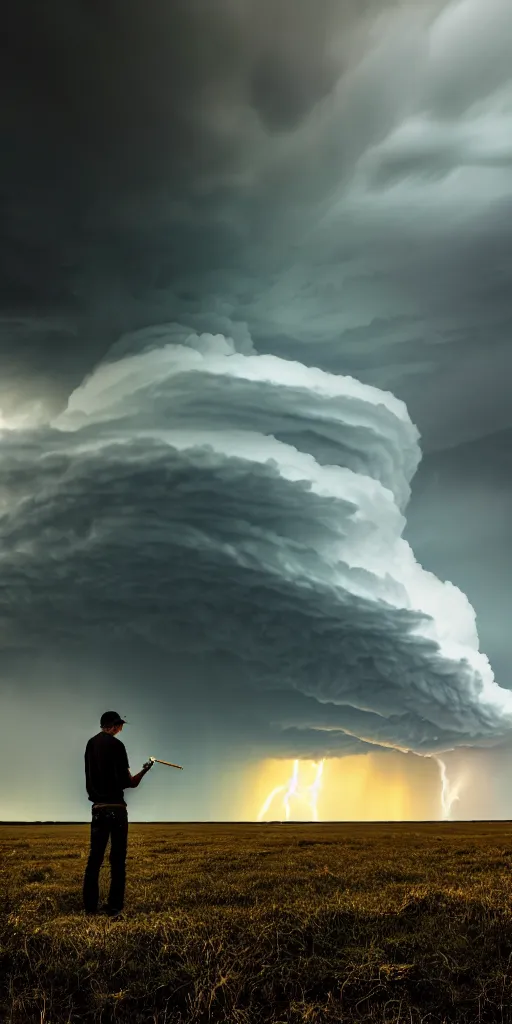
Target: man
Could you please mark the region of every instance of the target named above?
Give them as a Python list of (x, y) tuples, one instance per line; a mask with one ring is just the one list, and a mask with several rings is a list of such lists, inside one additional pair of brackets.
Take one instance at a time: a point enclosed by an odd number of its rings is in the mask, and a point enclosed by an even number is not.
[(92, 802), (92, 813), (90, 851), (83, 884), (83, 899), (85, 912), (90, 915), (97, 912), (99, 893), (99, 874), (109, 837), (111, 842), (110, 853), (111, 881), (106, 913), (112, 917), (118, 917), (123, 910), (125, 887), (125, 868), (127, 848), (128, 824), (127, 807), (124, 798), (124, 788), (137, 788), (142, 778), (152, 766), (152, 761), (146, 762), (140, 772), (132, 777), (124, 744), (116, 738), (126, 721), (115, 712), (110, 711), (103, 714), (100, 721), (101, 731), (88, 741), (85, 752), (85, 772), (88, 797)]

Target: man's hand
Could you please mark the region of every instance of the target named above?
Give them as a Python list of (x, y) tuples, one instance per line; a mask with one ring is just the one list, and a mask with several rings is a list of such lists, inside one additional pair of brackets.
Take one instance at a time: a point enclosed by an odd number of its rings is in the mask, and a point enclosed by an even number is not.
[(149, 760), (143, 764), (143, 769), (148, 770), (152, 768), (154, 763), (152, 760)]

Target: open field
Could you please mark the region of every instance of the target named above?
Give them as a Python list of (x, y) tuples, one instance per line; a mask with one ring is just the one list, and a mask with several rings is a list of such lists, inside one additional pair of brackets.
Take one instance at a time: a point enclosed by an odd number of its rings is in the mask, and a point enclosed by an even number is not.
[(126, 919), (84, 918), (81, 913), (81, 887), (89, 834), (88, 826), (0, 826), (0, 1020), (6, 1024), (63, 1024), (82, 1021), (172, 1024), (184, 1021), (253, 1024), (260, 1022), (429, 1022), (512, 1022), (512, 824), (494, 823), (259, 825), (130, 825)]

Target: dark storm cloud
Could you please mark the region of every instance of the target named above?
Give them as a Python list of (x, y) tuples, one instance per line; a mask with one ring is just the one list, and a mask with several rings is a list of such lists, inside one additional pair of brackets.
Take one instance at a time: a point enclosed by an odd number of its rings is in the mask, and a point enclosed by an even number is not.
[[(159, 348), (153, 330), (139, 354), (104, 363), (72, 396), (65, 412), (40, 431), (7, 429), (2, 436), (2, 467), (0, 476), (4, 646), (24, 644), (38, 650), (89, 642), (93, 648), (108, 637), (138, 637), (195, 669), (203, 697), (221, 708), (226, 684), (245, 702), (258, 697), (259, 729), (250, 717), (242, 728), (248, 741), (272, 752), (272, 727), (283, 728), (283, 751), (350, 752), (374, 744), (426, 752), (462, 743), (485, 741), (506, 734), (512, 722), (509, 695), (495, 685), (487, 659), (479, 654), (472, 610), (461, 593), (421, 570), (401, 535), (405, 521), (399, 509), (417, 464), (417, 435), (402, 404), (388, 394), (272, 357), (237, 353), (233, 343), (221, 336), (187, 334), (162, 327)], [(327, 442), (338, 461), (315, 458)], [(295, 701), (295, 693), (315, 701), (313, 713)], [(216, 687), (211, 665), (224, 677), (223, 687)]]
[[(0, 67), (6, 102), (0, 115), (6, 156), (0, 174), (5, 230), (0, 266), (0, 408), (13, 431), (2, 435), (3, 648), (49, 651), (88, 636), (96, 645), (129, 635), (193, 664), (199, 692), (206, 700), (213, 661), (236, 692), (257, 694), (262, 717), (247, 735), (268, 750), (299, 753), (364, 750), (367, 742), (427, 751), (499, 736), (506, 702), (478, 649), (472, 611), (463, 596), (423, 574), (399, 536), (419, 454), (417, 432), (394, 399), (343, 380), (351, 375), (406, 400), (428, 448), (442, 447), (509, 423), (510, 229), (510, 7), (502, 0), (489, 0), (485, 13), (476, 1), (416, 3), (265, 0), (89, 4), (22, 0), (7, 12), (8, 48)], [(271, 694), (284, 687), (291, 703), (274, 713)], [(316, 702), (318, 714), (292, 703), (297, 694)], [(186, 332), (210, 335), (210, 354)], [(216, 335), (232, 337), (239, 356), (224, 349)], [(211, 693), (228, 720), (229, 701)], [(99, 371), (79, 386), (105, 354)]]
[[(510, 324), (507, 278), (498, 302), (485, 283), (486, 256), (481, 238), (493, 231), (487, 199), (493, 193), (498, 204), (508, 195), (507, 100), (510, 77), (510, 10), (504, 0), (491, 0), (485, 19), (476, 1), (415, 3), (289, 2), (157, 2), (145, 8), (134, 2), (94, 5), (24, 2), (9, 8), (2, 74), (7, 101), (2, 112), (5, 158), (1, 180), (6, 229), (0, 287), (8, 314), (32, 311), (26, 342), (16, 346), (5, 326), (2, 357), (19, 394), (34, 394), (25, 379), (36, 375), (38, 390), (60, 402), (120, 332), (177, 317), (190, 301), (212, 313), (207, 275), (215, 268), (226, 269), (224, 297), (237, 319), (249, 321), (256, 344), (267, 350), (292, 351), (301, 342), (301, 360), (345, 373), (352, 356), (352, 330), (361, 328), (357, 360), (364, 378), (394, 388), (414, 407), (422, 398), (408, 378), (418, 372), (415, 344), (419, 334), (428, 350), (419, 372), (435, 388), (444, 381), (446, 361), (431, 338), (449, 344), (456, 328), (461, 342), (452, 348), (452, 363), (464, 356), (473, 382), (479, 367), (465, 357), (480, 339), (464, 298), (481, 291), (488, 318), (488, 345), (498, 345), (503, 323)], [(301, 296), (278, 287), (273, 309), (261, 309), (294, 265), (311, 292), (305, 315)], [(498, 210), (502, 247), (492, 262), (501, 276), (510, 260), (510, 235)], [(72, 319), (60, 339), (47, 324), (48, 309)], [(430, 408), (417, 409), (427, 444), (436, 424)], [(455, 210), (441, 183), (458, 173)], [(387, 351), (379, 334), (383, 319), (396, 331)], [(480, 403), (482, 415), (493, 415), (489, 400)], [(467, 436), (467, 421), (462, 415), (458, 435)], [(451, 440), (457, 439), (457, 426), (448, 425)], [(326, 303), (325, 277), (333, 289)], [(37, 335), (40, 358), (31, 342)]]

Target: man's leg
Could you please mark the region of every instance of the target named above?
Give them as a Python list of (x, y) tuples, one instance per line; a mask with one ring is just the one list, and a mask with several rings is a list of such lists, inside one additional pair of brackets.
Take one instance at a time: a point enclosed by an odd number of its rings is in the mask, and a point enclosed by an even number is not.
[(109, 835), (109, 823), (100, 809), (92, 813), (89, 857), (85, 872), (83, 886), (83, 901), (86, 912), (93, 913), (97, 911), (99, 895), (99, 873), (102, 864)]
[(126, 808), (117, 808), (112, 810), (110, 859), (111, 873), (111, 883), (107, 907), (111, 910), (122, 910), (124, 905), (128, 827), (128, 817)]

